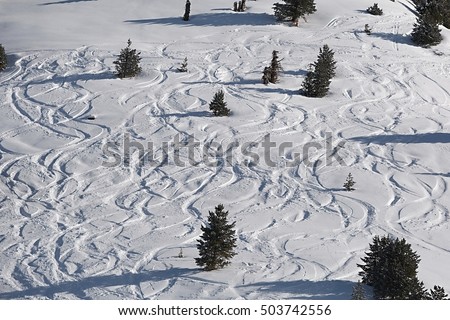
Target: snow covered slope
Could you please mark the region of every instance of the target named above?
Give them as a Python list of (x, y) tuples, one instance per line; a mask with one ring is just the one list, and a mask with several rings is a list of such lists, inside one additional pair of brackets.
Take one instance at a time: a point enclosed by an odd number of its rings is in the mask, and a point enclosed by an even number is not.
[[(10, 66), (0, 77), (0, 298), (103, 299), (287, 299), (291, 298), (348, 299), (359, 270), (356, 266), (374, 236), (389, 234), (406, 239), (422, 258), (418, 275), (428, 288), (438, 284), (450, 290), (449, 184), (450, 180), (450, 31), (443, 30), (444, 42), (430, 50), (413, 46), (408, 35), (415, 20), (411, 2), (404, 0), (378, 2), (385, 14), (381, 18), (364, 13), (372, 0), (316, 0), (318, 11), (297, 28), (275, 23), (272, 13), (273, 0), (248, 1), (248, 12), (233, 13), (230, 0), (192, 1), (191, 21), (181, 21), (185, 0), (96, 0), (74, 1), (42, 0), (0, 0), (0, 40), (9, 54)], [(193, 262), (197, 255), (196, 242), (209, 212), (222, 202), (237, 226), (238, 253), (230, 266), (220, 271), (201, 272)], [(306, 71), (325, 43), (335, 51), (337, 73), (328, 96), (321, 99), (306, 98), (297, 94)], [(189, 163), (189, 149), (183, 148), (178, 156), (185, 165), (175, 165), (172, 152), (168, 164), (139, 163), (136, 146), (139, 142), (148, 151), (152, 142), (158, 160), (165, 144), (195, 139), (199, 146), (194, 151), (195, 163)], [(141, 52), (143, 73), (134, 79), (116, 80), (112, 62), (129, 37)], [(284, 70), (279, 84), (264, 86), (259, 81), (273, 50), (278, 50)], [(208, 103), (218, 89), (223, 89), (233, 115), (228, 118), (209, 117)], [(202, 146), (233, 147), (232, 159), (212, 165), (202, 159)], [(135, 151), (118, 166), (107, 166), (128, 141)], [(348, 172), (353, 173), (357, 190), (349, 193), (341, 189)], [(302, 153), (305, 145), (310, 147), (307, 161), (294, 162), (295, 153)], [(268, 133), (276, 145), (268, 155), (262, 144)], [(327, 146), (330, 136), (332, 147), (343, 146), (337, 153), (344, 161), (340, 164)], [(175, 71), (186, 56), (189, 62), (189, 74)], [(366, 22), (373, 28), (371, 37), (362, 32)], [(182, 248), (184, 257), (177, 257)]]

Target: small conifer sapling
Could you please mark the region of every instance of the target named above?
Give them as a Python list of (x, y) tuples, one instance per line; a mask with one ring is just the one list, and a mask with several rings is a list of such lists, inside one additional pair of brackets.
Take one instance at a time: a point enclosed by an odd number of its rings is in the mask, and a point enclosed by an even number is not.
[(262, 81), (263, 84), (268, 85), (270, 82), (270, 76), (271, 74), (270, 67), (265, 67), (263, 72)]
[(429, 300), (449, 300), (448, 298), (448, 294), (446, 293), (444, 288), (436, 285), (432, 288), (434, 289), (430, 289), (430, 293), (426, 295), (426, 299)]
[(349, 173), (343, 186), (346, 191), (351, 191), (356, 190), (353, 187), (355, 184), (351, 173)]
[(187, 57), (186, 56), (181, 64), (181, 65), (178, 69), (179, 72), (188, 72), (187, 65), (188, 67), (188, 61)]
[(137, 75), (141, 72), (140, 62), (141, 58), (140, 56), (140, 52), (136, 52), (136, 49), (131, 49), (131, 45), (132, 43), (130, 39), (128, 39), (127, 46), (126, 48), (122, 49), (118, 58), (118, 59), (113, 62), (116, 66), (117, 76), (122, 79), (124, 78), (133, 77)]

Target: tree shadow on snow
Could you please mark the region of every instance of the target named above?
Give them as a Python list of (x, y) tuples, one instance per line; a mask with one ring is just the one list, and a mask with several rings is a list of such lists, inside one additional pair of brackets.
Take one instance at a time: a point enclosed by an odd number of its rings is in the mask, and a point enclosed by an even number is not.
[(198, 111), (194, 112), (178, 113), (176, 113), (166, 114), (154, 116), (157, 117), (163, 118), (174, 117), (180, 118), (195, 117), (210, 117), (211, 115), (211, 113), (206, 111)]
[(96, 0), (63, 0), (65, 1), (60, 1), (50, 2), (39, 4), (39, 5), (43, 6), (52, 5), (61, 4), (65, 4), (79, 2), (98, 1)]
[(180, 17), (155, 18), (151, 19), (125, 20), (126, 23), (145, 24), (177, 25), (196, 26), (230, 26), (241, 25), (264, 26), (272, 24), (275, 24), (275, 20), (273, 16), (265, 13), (250, 13), (248, 12), (244, 14), (229, 13), (225, 13), (209, 13), (192, 15), (189, 21), (185, 21)]
[(117, 77), (114, 73), (110, 72), (104, 72), (102, 73), (93, 73), (77, 74), (65, 76), (55, 76), (51, 78), (42, 80), (34, 80), (28, 83), (35, 85), (40, 85), (48, 83), (60, 84), (69, 83), (75, 83), (79, 81), (84, 82), (94, 80), (98, 80), (117, 79)]
[(283, 71), (283, 74), (291, 75), (296, 76), (306, 76), (306, 75), (308, 72), (308, 70), (304, 70), (300, 69), (298, 70), (291, 70)]
[[(139, 285), (144, 282), (154, 282), (180, 278), (186, 278), (197, 281), (203, 280), (197, 276), (198, 272), (203, 272), (199, 269), (175, 268), (166, 270), (157, 270), (144, 272), (136, 274), (108, 275), (90, 277), (82, 279), (78, 281), (68, 281), (46, 286), (41, 286), (18, 291), (6, 292), (0, 293), (0, 299), (20, 299), (40, 296), (52, 299), (56, 295), (62, 293), (67, 293), (72, 294), (80, 298), (86, 298), (85, 292), (93, 288), (121, 287), (122, 286)], [(346, 300), (351, 299), (351, 294), (355, 283), (348, 281), (333, 280), (317, 281), (300, 280), (298, 281), (290, 281), (260, 282), (236, 286), (236, 288), (241, 294), (245, 293), (249, 294), (272, 295), (277, 296), (283, 293), (293, 295), (289, 299), (332, 300)]]
[[(415, 45), (409, 36), (405, 36), (401, 34), (388, 33), (380, 32), (372, 32), (370, 36), (378, 37), (379, 38), (390, 41), (400, 44), (402, 44)], [(360, 31), (363, 32), (365, 31)]]
[(382, 135), (359, 137), (355, 137), (348, 139), (366, 144), (374, 143), (373, 144), (385, 145), (389, 143), (417, 144), (426, 143), (450, 143), (450, 133), (421, 133), (417, 134), (404, 134)]
[(168, 270), (158, 270), (133, 274), (111, 275), (97, 276), (85, 278), (78, 281), (69, 281), (58, 283), (53, 285), (31, 288), (21, 291), (17, 291), (0, 293), (0, 299), (17, 299), (36, 296), (43, 296), (51, 298), (56, 294), (61, 293), (72, 293), (79, 297), (85, 297), (85, 291), (92, 288), (137, 285), (143, 282), (154, 281), (162, 281), (173, 278), (189, 276), (199, 271), (197, 269), (177, 268), (173, 268)]
[[(317, 281), (301, 280), (297, 281), (285, 281), (265, 282), (261, 282), (235, 287), (240, 291), (248, 291), (254, 294), (255, 293), (259, 296), (263, 296), (267, 294), (271, 294), (278, 295), (284, 293), (292, 295), (289, 299), (327, 300), (347, 300), (351, 299), (352, 290), (356, 283), (350, 281), (334, 280)], [(287, 299), (284, 295), (282, 299)]]

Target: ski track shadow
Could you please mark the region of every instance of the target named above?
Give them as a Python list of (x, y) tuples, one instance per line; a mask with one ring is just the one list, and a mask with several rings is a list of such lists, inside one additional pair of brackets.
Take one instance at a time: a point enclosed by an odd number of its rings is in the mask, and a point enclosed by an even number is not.
[(61, 4), (66, 4), (80, 2), (85, 2), (98, 1), (96, 0), (66, 0), (62, 1), (49, 2), (43, 3), (38, 5), (43, 6), (52, 5)]
[(366, 136), (355, 137), (348, 139), (350, 140), (367, 144), (374, 144), (385, 145), (389, 143), (417, 144), (426, 143), (450, 143), (450, 133), (420, 133), (418, 134), (398, 134), (388, 135)]
[[(371, 36), (377, 37), (386, 40), (398, 43), (398, 44), (402, 44), (415, 45), (409, 36), (404, 36), (400, 34), (387, 33), (383, 32), (371, 32)], [(359, 31), (362, 33), (365, 31)]]
[(209, 13), (192, 15), (189, 21), (185, 21), (180, 17), (155, 18), (151, 19), (125, 20), (124, 23), (145, 24), (177, 25), (196, 26), (230, 26), (241, 25), (262, 26), (266, 26), (271, 24), (275, 24), (274, 17), (271, 15), (264, 13), (249, 13), (241, 14), (232, 12), (230, 13)]

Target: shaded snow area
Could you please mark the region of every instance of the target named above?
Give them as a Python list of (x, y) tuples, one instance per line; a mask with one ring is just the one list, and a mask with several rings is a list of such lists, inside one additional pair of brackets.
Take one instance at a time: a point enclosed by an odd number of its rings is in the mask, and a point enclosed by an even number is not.
[[(357, 266), (375, 235), (404, 238), (421, 257), (419, 277), (428, 289), (437, 284), (449, 290), (450, 240), (450, 94), (450, 31), (443, 29), (444, 42), (428, 50), (413, 45), (409, 36), (416, 18), (410, 0), (381, 1), (384, 16), (371, 16), (364, 12), (374, 0), (316, 0), (318, 11), (297, 27), (276, 23), (272, 10), (273, 0), (247, 1), (248, 10), (242, 14), (231, 11), (233, 0), (192, 1), (191, 21), (182, 21), (185, 0), (96, 0), (86, 1), (27, 0), (0, 0), (0, 40), (8, 54), (9, 66), (0, 76), (0, 299), (350, 299), (353, 286), (359, 279)], [(221, 202), (229, 212), (229, 221), (236, 221), (237, 253), (230, 265), (219, 271), (203, 272), (195, 264), (196, 244), (209, 212)], [(325, 43), (334, 51), (337, 68), (328, 96), (319, 99), (307, 98), (298, 94), (309, 65)], [(141, 55), (142, 73), (134, 79), (117, 80), (113, 62), (129, 38)], [(269, 65), (273, 49), (278, 51), (283, 69), (279, 84), (262, 85), (262, 70)], [(223, 89), (231, 117), (211, 117), (208, 105), (216, 91)], [(349, 172), (354, 176), (356, 190), (348, 193), (341, 188)], [(188, 60), (188, 73), (176, 71), (186, 56)], [(153, 161), (139, 161), (141, 150), (149, 157), (153, 151)], [(372, 35), (364, 34), (364, 24), (372, 26)]]

